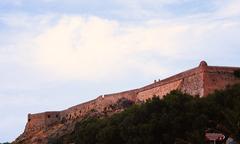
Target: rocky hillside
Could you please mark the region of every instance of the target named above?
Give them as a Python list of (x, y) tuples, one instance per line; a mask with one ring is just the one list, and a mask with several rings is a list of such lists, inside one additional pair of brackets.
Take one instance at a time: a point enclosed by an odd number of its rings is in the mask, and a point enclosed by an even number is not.
[(160, 144), (158, 143), (166, 144), (175, 143), (179, 144), (200, 143), (207, 143), (205, 136), (205, 132), (208, 131), (216, 132), (224, 134), (226, 137), (224, 141), (230, 136), (240, 143), (240, 85), (236, 85), (226, 89), (225, 91), (218, 91), (204, 98), (195, 97), (176, 91), (174, 91), (167, 95), (162, 100), (156, 97), (141, 105), (134, 105), (122, 112), (109, 117), (100, 119), (95, 117), (87, 118), (79, 122), (77, 122), (72, 132), (57, 139), (51, 139), (49, 142), (53, 144), (66, 144), (70, 143), (81, 144), (128, 144)]
[(83, 117), (78, 118), (73, 120), (67, 121), (63, 121), (60, 123), (56, 123), (54, 124), (50, 127), (41, 130), (24, 133), (16, 139), (13, 143), (14, 144), (45, 144), (52, 143), (52, 140), (59, 139), (64, 136), (69, 134), (73, 132), (75, 128), (75, 125), (80, 122), (84, 119), (95, 118), (103, 118), (108, 117), (114, 114), (114, 113), (118, 113), (124, 110), (134, 104), (134, 102), (127, 99), (122, 98), (117, 101), (118, 102), (109, 106), (108, 111), (99, 112), (93, 110), (89, 112)]
[[(39, 132), (33, 137), (25, 137), (25, 139), (18, 139), (14, 144), (37, 143), (60, 144), (97, 144), (121, 144), (125, 143), (132, 144), (157, 144), (161, 143), (163, 144), (176, 143), (180, 144), (199, 143), (206, 143), (205, 134), (206, 131), (212, 131), (222, 133), (226, 136), (225, 140), (230, 136), (234, 138), (236, 141), (240, 142), (240, 85), (235, 85), (223, 91), (216, 91), (215, 93), (203, 98), (195, 97), (176, 91), (173, 91), (162, 99), (155, 97), (142, 104), (134, 104), (131, 102), (122, 100), (112, 107), (120, 113), (107, 115), (101, 114), (91, 114), (83, 119), (64, 125), (59, 124), (48, 130)], [(49, 134), (48, 138), (45, 134)]]

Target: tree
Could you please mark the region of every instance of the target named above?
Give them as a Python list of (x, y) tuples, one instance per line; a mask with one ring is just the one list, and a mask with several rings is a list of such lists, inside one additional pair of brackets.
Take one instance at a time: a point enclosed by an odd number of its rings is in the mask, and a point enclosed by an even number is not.
[(128, 144), (160, 144), (158, 143), (165, 144), (174, 143), (178, 144), (197, 143), (205, 143), (205, 131), (210, 129), (211, 130), (220, 132), (227, 136), (231, 136), (239, 142), (240, 138), (240, 85), (234, 85), (236, 86), (229, 87), (223, 91), (216, 91), (215, 93), (203, 98), (195, 97), (177, 91), (173, 91), (160, 99), (156, 96), (142, 104), (134, 104), (131, 106), (126, 101), (122, 101), (121, 104), (129, 106), (126, 110), (120, 113), (112, 115), (113, 116), (97, 119), (99, 118), (87, 118), (77, 123), (73, 132), (67, 136), (73, 140), (71, 142), (82, 144), (110, 144), (112, 143), (119, 144), (123, 143)]
[(234, 75), (238, 78), (240, 78), (240, 70), (235, 70), (234, 73)]

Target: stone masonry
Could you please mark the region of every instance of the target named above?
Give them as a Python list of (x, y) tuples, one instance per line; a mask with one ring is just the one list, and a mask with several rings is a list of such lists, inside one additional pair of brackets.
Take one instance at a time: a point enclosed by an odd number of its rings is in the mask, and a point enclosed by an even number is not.
[(201, 97), (207, 96), (207, 95), (212, 93), (216, 90), (223, 90), (226, 86), (235, 84), (240, 83), (240, 79), (234, 76), (234, 71), (240, 70), (240, 67), (226, 67), (208, 66), (206, 62), (202, 61), (198, 67), (191, 69), (173, 76), (160, 81), (156, 81), (153, 83), (144, 87), (128, 91), (117, 93), (104, 95), (100, 96), (93, 100), (82, 104), (77, 105), (65, 110), (61, 111), (47, 112), (35, 114), (28, 114), (28, 121), (26, 125), (24, 133), (46, 129), (57, 123), (65, 122), (73, 120), (79, 118), (83, 117), (91, 111), (103, 112), (111, 105), (117, 102), (119, 99), (124, 98), (135, 102), (144, 101), (154, 96), (158, 96), (161, 98), (173, 90), (179, 90), (185, 93), (195, 96), (199, 95)]

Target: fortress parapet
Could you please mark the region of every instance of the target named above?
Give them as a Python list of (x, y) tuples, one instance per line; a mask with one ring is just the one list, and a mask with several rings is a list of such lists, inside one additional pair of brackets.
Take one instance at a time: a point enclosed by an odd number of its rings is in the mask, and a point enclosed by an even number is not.
[(93, 100), (71, 107), (65, 110), (61, 111), (46, 112), (37, 114), (28, 114), (28, 121), (26, 126), (25, 131), (26, 132), (37, 130), (46, 129), (51, 126), (57, 123), (70, 121), (76, 119), (83, 117), (92, 111), (99, 112), (103, 112), (111, 105), (115, 104), (119, 100), (123, 98), (135, 102), (144, 101), (154, 96), (158, 96), (161, 98), (173, 90), (180, 90), (181, 92), (189, 94), (195, 96), (197, 95), (201, 97), (206, 96), (212, 93), (216, 90), (220, 90), (225, 88), (226, 86), (235, 84), (240, 82), (240, 78), (236, 77), (234, 74), (235, 71), (239, 71), (240, 69), (239, 67), (222, 67), (210, 66), (203, 60), (198, 67), (188, 70), (165, 79), (161, 80), (155, 81), (151, 84), (140, 88), (122, 92), (102, 95)]

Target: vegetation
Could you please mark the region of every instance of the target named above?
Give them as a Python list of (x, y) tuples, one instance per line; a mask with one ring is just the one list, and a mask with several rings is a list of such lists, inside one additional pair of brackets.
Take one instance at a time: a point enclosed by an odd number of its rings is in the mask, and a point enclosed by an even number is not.
[(240, 70), (236, 70), (235, 72), (234, 70), (234, 75), (239, 78), (240, 78)]
[(75, 129), (71, 134), (61, 138), (62, 142), (67, 141), (68, 143), (73, 142), (79, 144), (169, 144), (173, 143), (177, 144), (198, 143), (198, 144), (205, 143), (204, 135), (206, 130), (211, 130), (221, 132), (227, 136), (231, 135), (235, 140), (240, 141), (240, 85), (234, 85), (236, 86), (229, 87), (224, 91), (217, 91), (213, 94), (203, 98), (195, 97), (175, 91), (173, 91), (162, 99), (155, 97), (141, 105), (134, 105), (122, 112), (114, 115), (108, 118), (104, 118), (100, 119), (96, 118), (88, 118), (76, 124)]

